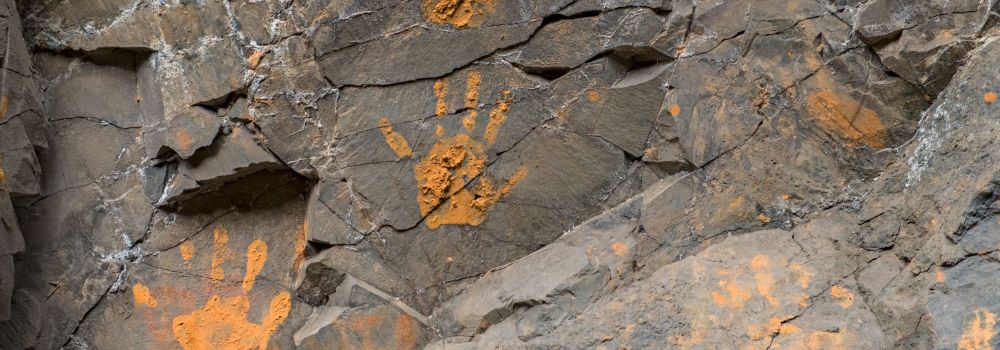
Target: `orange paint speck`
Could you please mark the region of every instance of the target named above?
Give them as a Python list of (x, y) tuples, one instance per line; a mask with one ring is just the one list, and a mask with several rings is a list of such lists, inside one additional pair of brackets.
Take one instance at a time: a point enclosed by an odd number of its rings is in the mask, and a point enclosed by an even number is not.
[(853, 305), (854, 300), (854, 296), (852, 292), (848, 289), (840, 285), (834, 285), (830, 291), (831, 295), (838, 303), (841, 307), (846, 309)]
[(629, 253), (629, 248), (625, 243), (620, 241), (616, 241), (611, 244), (611, 249), (614, 255), (617, 256), (622, 257)]
[(984, 101), (987, 103), (991, 104), (997, 101), (997, 94), (991, 91), (984, 94)]
[(994, 328), (996, 324), (996, 315), (985, 309), (979, 309), (974, 312), (975, 315), (973, 320), (967, 324), (966, 328), (958, 343), (958, 350), (993, 350), (991, 343), (992, 339), (995, 335)]
[(134, 301), (136, 305), (142, 305), (154, 308), (157, 306), (157, 301), (151, 294), (150, 290), (144, 284), (138, 283), (133, 286), (132, 290), (133, 290)]
[(681, 107), (677, 104), (674, 104), (670, 105), (669, 110), (668, 110), (671, 115), (671, 116), (676, 117), (681, 113)]
[(939, 283), (944, 283), (946, 279), (946, 274), (942, 271), (939, 270), (935, 272), (935, 281)]
[(384, 137), (387, 144), (394, 152), (399, 157), (406, 157), (411, 155), (412, 151), (405, 137), (393, 131), (391, 124), (386, 118), (381, 118), (379, 121), (379, 127)]

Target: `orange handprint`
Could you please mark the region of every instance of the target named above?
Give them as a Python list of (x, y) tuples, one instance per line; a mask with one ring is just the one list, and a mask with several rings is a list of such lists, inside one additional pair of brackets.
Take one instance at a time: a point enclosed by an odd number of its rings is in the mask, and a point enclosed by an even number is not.
[[(418, 187), (417, 201), (421, 214), (426, 217), (426, 225), (433, 230), (443, 225), (480, 225), (485, 219), (487, 210), (504, 196), (528, 174), (524, 168), (520, 168), (498, 189), (489, 178), (479, 176), (483, 173), (487, 157), (485, 144), (462, 131), (451, 137), (444, 137), (444, 128), (438, 123), (435, 133), (437, 140), (428, 152), (414, 168), (414, 173)], [(482, 138), (489, 146), (496, 141), (501, 127), (506, 122), (507, 114), (513, 99), (512, 91), (504, 90), (498, 99), (496, 105), (489, 115), (489, 120), (483, 131)], [(478, 72), (473, 71), (468, 74), (466, 87), (465, 106), (468, 110), (461, 123), (465, 131), (471, 133), (475, 130), (478, 113), (479, 85), (482, 79)], [(381, 118), (379, 125), (388, 146), (400, 157), (412, 156), (412, 151), (405, 137), (395, 132), (387, 119)], [(448, 111), (445, 101), (448, 90), (447, 82), (440, 78), (434, 85), (434, 92), (437, 99), (436, 115), (439, 119)], [(478, 178), (480, 182), (473, 188), (468, 188), (467, 184)]]
[[(242, 282), (242, 293), (229, 297), (223, 297), (217, 294), (211, 296), (203, 307), (186, 314), (179, 315), (173, 318), (172, 329), (174, 336), (185, 350), (219, 349), (234, 350), (266, 349), (270, 338), (287, 317), (291, 309), (291, 298), (288, 292), (282, 291), (272, 298), (267, 312), (259, 324), (253, 323), (248, 320), (251, 307), (249, 296), (257, 277), (261, 272), (267, 260), (268, 248), (263, 240), (255, 240), (247, 248), (247, 260), (245, 277)], [(213, 232), (213, 248), (210, 276), (214, 282), (224, 280), (225, 273), (221, 266), (227, 255), (228, 233), (224, 227), (218, 225)], [(157, 307), (158, 303), (149, 288), (140, 283), (132, 287), (136, 305), (141, 305), (153, 308)], [(182, 259), (189, 260), (193, 254), (192, 248), (189, 244), (181, 250)]]
[[(291, 299), (289, 293), (282, 291), (272, 299), (269, 310), (260, 324), (250, 323), (247, 318), (250, 307), (248, 295), (267, 258), (267, 244), (260, 240), (254, 240), (248, 248), (246, 273), (243, 283), (243, 294), (223, 299), (218, 295), (213, 295), (202, 309), (196, 310), (189, 314), (177, 316), (173, 321), (174, 335), (186, 350), (203, 349), (266, 349), (270, 337), (285, 320), (291, 309)], [(221, 261), (228, 238), (228, 232), (220, 226), (214, 230), (215, 250), (212, 261), (212, 278), (222, 278), (224, 274), (221, 269)]]

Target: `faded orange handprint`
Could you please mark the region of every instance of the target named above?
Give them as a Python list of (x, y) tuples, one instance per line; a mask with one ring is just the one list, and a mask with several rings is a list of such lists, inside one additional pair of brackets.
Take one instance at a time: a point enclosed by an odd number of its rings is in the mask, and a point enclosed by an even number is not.
[[(272, 298), (267, 312), (259, 324), (248, 321), (251, 306), (249, 295), (268, 258), (268, 246), (263, 240), (255, 240), (248, 246), (246, 256), (246, 271), (242, 283), (242, 292), (235, 296), (223, 297), (218, 294), (213, 294), (202, 308), (174, 317), (171, 325), (174, 337), (185, 350), (220, 349), (233, 350), (266, 349), (270, 338), (287, 317), (291, 309), (291, 298), (288, 292), (282, 291)], [(222, 265), (228, 255), (227, 248), (229, 236), (224, 226), (217, 226), (213, 232), (213, 247), (210, 277), (215, 281), (224, 281), (225, 275)], [(132, 288), (136, 305), (156, 308), (159, 304), (149, 288), (141, 284), (137, 284)], [(193, 246), (186, 242), (180, 246), (180, 254), (186, 262), (194, 256)]]
[[(844, 329), (837, 332), (817, 331), (806, 331), (786, 322), (796, 317), (790, 312), (799, 312), (809, 305), (810, 297), (806, 290), (810, 287), (812, 273), (806, 266), (788, 262), (783, 258), (759, 254), (735, 268), (724, 268), (714, 272), (718, 279), (708, 296), (710, 309), (692, 319), (688, 336), (671, 337), (671, 343), (682, 348), (710, 348), (716, 344), (709, 344), (713, 331), (736, 332), (739, 337), (733, 341), (740, 349), (764, 349), (770, 347), (784, 349), (848, 349), (853, 336)], [(854, 296), (850, 289), (835, 284), (829, 291), (831, 299), (844, 309), (851, 308)], [(696, 266), (697, 274), (704, 274), (703, 266)], [(775, 341), (779, 335), (784, 338)]]
[[(433, 230), (443, 225), (479, 225), (485, 220), (488, 209), (496, 203), (527, 175), (527, 170), (520, 168), (501, 186), (496, 188), (490, 179), (482, 176), (486, 161), (486, 147), (496, 142), (500, 130), (507, 118), (507, 114), (513, 99), (512, 91), (504, 90), (498, 98), (496, 105), (490, 113), (487, 125), (483, 128), (481, 141), (469, 135), (475, 131), (478, 114), (479, 86), (482, 78), (478, 72), (472, 71), (467, 75), (465, 101), (466, 113), (462, 120), (462, 131), (451, 137), (445, 137), (445, 129), (439, 123), (435, 128), (436, 141), (428, 152), (414, 168), (414, 174), (418, 187), (417, 201), (422, 216), (426, 217), (426, 225)], [(394, 131), (387, 118), (381, 118), (378, 124), (388, 146), (400, 157), (412, 156), (412, 151), (405, 137)], [(436, 114), (439, 119), (447, 113), (446, 97), (448, 93), (448, 82), (440, 78), (434, 85), (434, 93), (437, 99)], [(480, 182), (473, 188), (468, 188), (468, 183), (478, 178)]]

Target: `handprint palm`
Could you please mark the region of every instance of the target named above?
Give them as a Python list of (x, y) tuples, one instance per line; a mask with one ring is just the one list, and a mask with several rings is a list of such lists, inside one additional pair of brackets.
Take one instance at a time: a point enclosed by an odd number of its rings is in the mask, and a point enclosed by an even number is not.
[[(444, 137), (445, 130), (439, 123), (436, 127), (436, 142), (413, 170), (418, 186), (417, 200), (421, 215), (426, 217), (426, 225), (434, 230), (442, 225), (479, 225), (485, 220), (487, 211), (528, 174), (524, 168), (520, 168), (498, 189), (490, 179), (481, 176), (486, 164), (486, 145), (468, 134), (475, 131), (478, 112), (480, 73), (472, 71), (467, 78), (465, 104), (467, 111), (462, 123), (465, 130), (451, 137)], [(512, 91), (504, 90), (498, 100), (496, 105), (489, 115), (489, 121), (483, 131), (482, 138), (488, 146), (496, 142), (500, 129), (507, 119), (507, 113), (512, 102)], [(379, 125), (388, 146), (400, 157), (412, 156), (412, 151), (405, 137), (395, 132), (387, 119), (379, 120)], [(447, 110), (445, 99), (448, 89), (446, 80), (440, 79), (434, 85), (434, 92), (437, 98), (437, 118), (443, 117)], [(478, 178), (479, 182), (474, 188), (468, 188), (468, 183)]]

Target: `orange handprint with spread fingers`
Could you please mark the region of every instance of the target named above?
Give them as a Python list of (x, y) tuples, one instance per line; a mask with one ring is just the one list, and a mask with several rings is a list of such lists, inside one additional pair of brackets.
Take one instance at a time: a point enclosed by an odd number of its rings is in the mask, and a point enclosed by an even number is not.
[[(486, 145), (468, 134), (475, 132), (481, 77), (478, 72), (472, 71), (467, 75), (465, 101), (466, 113), (461, 122), (465, 131), (446, 138), (444, 129), (439, 123), (436, 127), (436, 141), (428, 152), (414, 168), (414, 174), (418, 187), (417, 202), (428, 228), (435, 229), (443, 225), (479, 225), (485, 220), (487, 211), (528, 174), (525, 168), (519, 168), (501, 187), (495, 187), (491, 180), (481, 176), (486, 164), (486, 146), (495, 143), (501, 128), (506, 121), (508, 112), (514, 96), (508, 89), (502, 92), (489, 116), (489, 120), (483, 131), (482, 138)], [(394, 131), (387, 118), (381, 118), (378, 123), (387, 144), (399, 157), (412, 156), (412, 151), (405, 137)], [(448, 93), (447, 80), (439, 79), (434, 83), (434, 93), (437, 99), (436, 114), (439, 119), (447, 112), (446, 97)], [(478, 177), (479, 181), (475, 187), (469, 189), (467, 184)]]
[[(251, 307), (249, 295), (267, 260), (268, 248), (263, 240), (255, 240), (248, 246), (246, 256), (246, 271), (242, 283), (242, 293), (229, 297), (223, 297), (218, 294), (212, 295), (202, 308), (174, 317), (172, 323), (173, 334), (184, 350), (201, 350), (214, 349), (237, 350), (266, 349), (270, 338), (289, 315), (291, 308), (291, 297), (288, 292), (282, 291), (272, 298), (267, 312), (258, 324), (248, 320)], [(222, 265), (227, 256), (228, 232), (223, 226), (217, 226), (213, 233), (213, 250), (211, 262), (211, 277), (214, 282), (224, 280), (225, 274)], [(137, 284), (132, 288), (136, 304), (153, 308), (157, 307), (158, 303), (149, 288), (141, 284)], [(191, 245), (182, 246), (181, 253), (184, 260), (189, 260), (193, 254)]]

